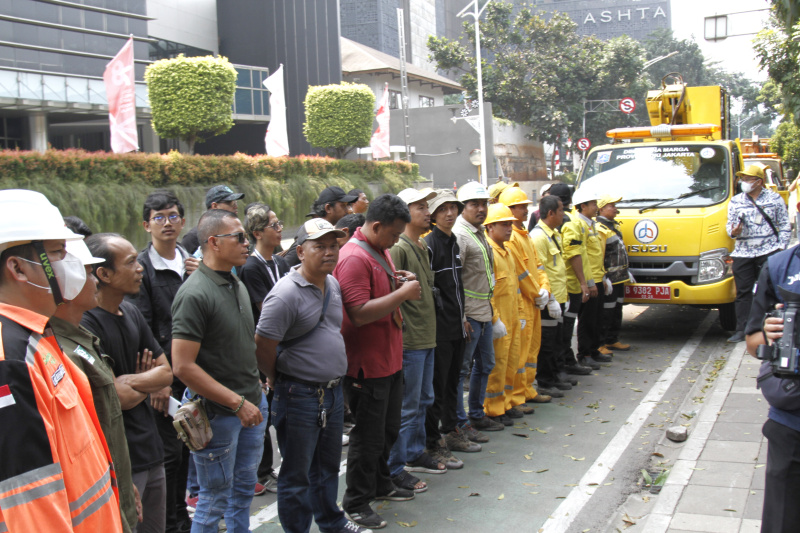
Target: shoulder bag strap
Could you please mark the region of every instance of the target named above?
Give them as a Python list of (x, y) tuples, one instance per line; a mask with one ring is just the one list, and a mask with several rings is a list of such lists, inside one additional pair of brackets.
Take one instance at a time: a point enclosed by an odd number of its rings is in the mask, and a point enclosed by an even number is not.
[(370, 254), (370, 256), (378, 262), (388, 275), (392, 289), (395, 290), (396, 281), (394, 272), (391, 269), (383, 256), (377, 253), (367, 242), (353, 238), (353, 242), (358, 246)]
[(751, 203), (755, 206), (760, 213), (765, 219), (769, 225), (776, 238), (780, 241), (779, 233), (773, 222), (763, 209), (763, 208), (756, 203), (748, 193), (746, 196)]
[(297, 344), (310, 336), (324, 320), (330, 299), (331, 289), (326, 282), (326, 289), (321, 314), (319, 319), (312, 328), (299, 336), (288, 340), (284, 340), (279, 343), (279, 352)]

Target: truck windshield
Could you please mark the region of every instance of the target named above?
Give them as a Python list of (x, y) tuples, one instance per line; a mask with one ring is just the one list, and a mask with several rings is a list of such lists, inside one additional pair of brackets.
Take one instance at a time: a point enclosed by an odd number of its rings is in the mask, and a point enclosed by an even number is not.
[(590, 187), (601, 194), (621, 195), (620, 207), (641, 207), (658, 201), (665, 207), (700, 207), (716, 204), (727, 197), (729, 185), (728, 156), (727, 149), (721, 146), (696, 144), (658, 146), (629, 144), (606, 150), (595, 151), (588, 157), (582, 173), (580, 187)]

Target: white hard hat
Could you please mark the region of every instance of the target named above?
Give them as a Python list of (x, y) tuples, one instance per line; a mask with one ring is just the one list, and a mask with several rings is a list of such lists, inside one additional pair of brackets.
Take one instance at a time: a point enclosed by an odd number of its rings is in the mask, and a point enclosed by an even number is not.
[(18, 189), (0, 190), (0, 252), (10, 247), (41, 240), (80, 240), (84, 237), (74, 233), (66, 227), (62, 216), (57, 207), (53, 206), (43, 194), (34, 191)]
[(489, 200), (490, 196), (486, 188), (479, 182), (474, 181), (467, 183), (457, 190), (457, 198), (460, 202), (464, 203), (469, 200)]
[(105, 262), (105, 259), (92, 256), (91, 252), (83, 240), (73, 240), (67, 242), (65, 248), (66, 251), (80, 259), (84, 266), (102, 263)]
[(596, 191), (589, 187), (582, 187), (573, 193), (572, 198), (572, 204), (577, 206), (577, 205), (591, 201), (600, 199), (602, 195), (597, 193)]
[(397, 196), (401, 198), (407, 205), (423, 200), (428, 201), (436, 196), (436, 192), (432, 188), (427, 188), (420, 190), (413, 188), (408, 188), (397, 193)]

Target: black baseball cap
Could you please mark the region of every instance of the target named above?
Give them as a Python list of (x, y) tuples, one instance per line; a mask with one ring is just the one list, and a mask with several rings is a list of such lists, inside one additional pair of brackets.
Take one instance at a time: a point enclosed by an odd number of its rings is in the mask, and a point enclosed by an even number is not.
[(326, 188), (320, 193), (317, 201), (317, 205), (324, 205), (335, 202), (339, 202), (350, 203), (355, 201), (358, 199), (358, 195), (348, 195), (342, 188), (335, 186), (331, 186)]
[(215, 203), (228, 202), (242, 199), (245, 195), (242, 193), (235, 193), (228, 185), (219, 185), (213, 187), (207, 192), (205, 201), (207, 209), (210, 209), (212, 204)]

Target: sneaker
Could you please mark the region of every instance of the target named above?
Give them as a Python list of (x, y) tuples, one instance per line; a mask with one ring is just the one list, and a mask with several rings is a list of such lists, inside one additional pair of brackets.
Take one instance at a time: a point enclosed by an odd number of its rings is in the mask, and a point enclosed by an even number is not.
[(367, 506), (363, 510), (347, 513), (347, 516), (351, 521), (360, 526), (373, 529), (381, 529), (387, 526), (387, 522), (379, 515)]
[(401, 488), (395, 486), (389, 493), (381, 495), (376, 495), (375, 500), (390, 501), (407, 501), (415, 499), (415, 491)]
[[(444, 440), (448, 451), (455, 451), (469, 453), (473, 453), (480, 452), (482, 449), (481, 445), (470, 440), (466, 432), (462, 429), (456, 428), (455, 430), (445, 435)], [(488, 438), (480, 434), (483, 438), (482, 442), (488, 441)], [(480, 433), (475, 430), (471, 428), (476, 433)]]
[(606, 344), (605, 347), (609, 349), (621, 351), (627, 351), (631, 348), (631, 344), (626, 344), (619, 341), (617, 341), (611, 344)]
[(426, 483), (422, 482), (419, 478), (406, 471), (403, 471), (396, 476), (392, 477), (392, 483), (401, 490), (406, 490), (415, 493), (421, 493), (427, 491), (428, 487)]
[(734, 335), (727, 339), (727, 342), (732, 343), (736, 343), (744, 341), (746, 337), (743, 331), (736, 331)]
[(599, 370), (602, 366), (597, 362), (592, 359), (592, 358), (580, 357), (579, 356), (578, 363), (581, 366), (589, 367), (592, 370)]
[(567, 374), (576, 375), (590, 375), (593, 369), (591, 367), (585, 366), (582, 364), (573, 364), (575, 365), (566, 366), (565, 369)]
[(563, 398), (564, 396), (563, 392), (562, 392), (556, 388), (544, 387), (540, 385), (537, 389), (539, 396), (546, 395), (552, 398)]
[(614, 356), (613, 351), (612, 351), (606, 346), (600, 346), (597, 351), (601, 354), (605, 355), (606, 356)]
[(423, 452), (416, 460), (406, 463), (405, 470), (409, 472), (416, 472), (432, 474), (443, 474), (447, 472), (445, 464), (438, 461), (423, 451)]
[(266, 486), (262, 484), (257, 482), (255, 485), (254, 494), (254, 496), (259, 496), (265, 494), (267, 491)]
[(343, 433), (342, 438), (342, 446), (348, 446), (350, 440), (349, 435)]
[(273, 471), (268, 474), (266, 478), (259, 481), (266, 489), (267, 492), (273, 493), (277, 493), (278, 489), (277, 486), (278, 478), (278, 474)]
[(198, 505), (199, 496), (195, 494), (194, 495), (190, 494), (186, 499), (186, 504), (187, 510), (191, 512), (195, 512), (196, 511), (197, 503)]
[(539, 392), (536, 397), (530, 400), (527, 401), (530, 403), (537, 403), (541, 404), (546, 403), (550, 403), (552, 399), (552, 396), (547, 394), (543, 394)]
[(510, 409), (506, 411), (505, 416), (506, 416), (511, 419), (516, 419), (523, 418), (525, 413), (524, 413), (519, 409), (520, 408), (515, 406)]
[[(453, 455), (449, 449), (444, 444), (444, 438), (439, 441), (442, 443), (433, 450), (428, 452), (433, 458), (440, 462), (445, 464), (448, 470), (455, 470), (463, 468), (464, 465), (462, 461)], [(477, 451), (480, 451), (480, 445), (470, 442), (466, 438), (465, 440), (469, 446), (479, 447)]]
[(510, 417), (504, 414), (499, 416), (493, 417), (489, 417), (491, 420), (495, 422), (503, 425), (508, 427), (513, 426), (514, 423)]
[[(516, 409), (524, 415), (531, 415), (535, 413), (535, 412), (534, 408), (529, 406), (525, 404), (521, 404), (521, 405), (515, 407), (514, 409)], [(529, 400), (532, 402), (535, 400)], [(538, 399), (538, 394), (537, 397)]]
[(487, 431), (500, 431), (504, 429), (504, 425), (493, 420), (489, 416), (484, 416), (480, 418), (469, 418), (470, 423), (472, 427), (478, 430)]
[(456, 429), (465, 435), (469, 441), (476, 443), (485, 443), (489, 442), (490, 438), (474, 428), (471, 424), (472, 423), (468, 423)]
[(372, 533), (373, 530), (364, 528), (352, 522), (348, 522), (340, 529), (335, 533)]
[(611, 363), (613, 360), (611, 356), (603, 354), (598, 351), (591, 356), (591, 359), (595, 361), (597, 363)]

